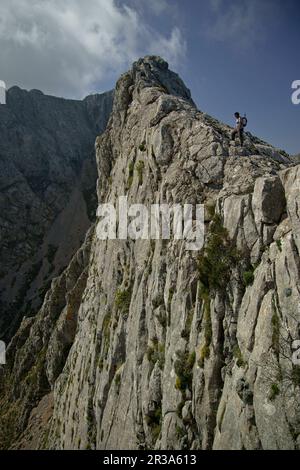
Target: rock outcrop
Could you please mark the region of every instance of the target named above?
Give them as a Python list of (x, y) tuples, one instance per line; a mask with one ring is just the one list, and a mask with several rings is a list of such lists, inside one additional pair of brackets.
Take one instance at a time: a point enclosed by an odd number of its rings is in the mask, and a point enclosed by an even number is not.
[(129, 203), (205, 204), (206, 245), (201, 252), (186, 250), (186, 240), (99, 240), (94, 227), (68, 269), (53, 282), (37, 318), (25, 320), (10, 345), (8, 366), (2, 369), (2, 420), (7, 425), (2, 447), (31, 447), (26, 437), (32, 435), (37, 409), (42, 410), (46, 407), (48, 420), (37, 447), (63, 449), (300, 449), (299, 368), (292, 358), (294, 341), (299, 335), (300, 218), (299, 201), (300, 166), (293, 166), (289, 157), (247, 132), (244, 150), (229, 143), (230, 128), (196, 109), (185, 86), (161, 58), (147, 57), (138, 61), (117, 83), (112, 113), (107, 129), (96, 141), (99, 203), (109, 202), (117, 206), (119, 196), (127, 195)]
[(0, 338), (8, 339), (15, 330), (24, 314), (31, 316), (39, 309), (53, 277), (57, 276), (68, 264), (72, 256), (79, 248), (91, 223), (96, 205), (95, 191), (96, 179), (96, 168), (94, 154), (94, 143), (96, 136), (105, 129), (112, 106), (113, 92), (89, 96), (82, 101), (67, 100), (44, 95), (41, 91), (33, 90), (28, 92), (13, 86), (7, 93), (7, 104), (0, 107), (0, 255), (1, 259), (0, 276)]
[(300, 154), (298, 154), (293, 157), (296, 163), (300, 163)]

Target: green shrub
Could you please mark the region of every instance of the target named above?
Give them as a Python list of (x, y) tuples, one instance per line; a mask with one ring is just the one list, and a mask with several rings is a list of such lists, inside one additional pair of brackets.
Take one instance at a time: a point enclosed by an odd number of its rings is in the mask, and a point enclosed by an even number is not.
[(280, 343), (280, 323), (279, 318), (276, 312), (275, 312), (272, 317), (272, 319), (271, 321), (273, 330), (272, 333), (272, 346), (277, 355), (278, 353), (279, 355)]
[(146, 352), (147, 358), (150, 363), (151, 363), (153, 367), (157, 361), (161, 370), (163, 369), (165, 361), (165, 347), (161, 342), (160, 344), (156, 338), (156, 341), (153, 337), (152, 341), (153, 345), (149, 345)]
[(243, 274), (243, 278), (244, 284), (246, 287), (252, 285), (254, 281), (254, 270), (248, 270), (250, 271), (245, 271)]
[(152, 436), (154, 441), (156, 442), (159, 437), (159, 436), (161, 432), (161, 423), (159, 423), (159, 424), (152, 426)]
[(115, 297), (115, 304), (118, 310), (124, 315), (128, 315), (130, 307), (132, 293), (132, 289), (130, 288), (126, 290), (118, 290)]
[(172, 288), (169, 289), (168, 298), (168, 309), (170, 309), (172, 301), (174, 294), (174, 289)]
[(165, 310), (164, 309), (160, 311), (159, 312), (156, 316), (157, 319), (160, 324), (163, 328), (166, 328), (167, 324), (167, 319)]
[(183, 438), (186, 434), (186, 430), (180, 426), (178, 425), (176, 425), (176, 435), (178, 439), (179, 439)]
[(279, 395), (280, 391), (278, 384), (274, 383), (271, 385), (270, 394), (269, 392), (269, 397), (270, 401), (276, 400), (274, 399)]
[(121, 383), (121, 373), (116, 373), (115, 376), (114, 380), (116, 389), (116, 394), (119, 395)]
[(158, 308), (160, 305), (164, 305), (164, 296), (161, 294), (159, 294), (153, 298), (152, 301), (152, 305), (154, 309)]
[(213, 219), (215, 215), (215, 205), (207, 205), (206, 208), (207, 214), (211, 220), (212, 219)]
[(188, 312), (186, 321), (184, 329), (181, 333), (181, 337), (187, 340), (189, 339), (191, 328), (193, 317), (194, 312), (193, 309), (189, 309), (191, 310)]
[(176, 411), (176, 413), (179, 418), (182, 418), (182, 410), (185, 404), (185, 402), (183, 399), (178, 405)]
[(191, 353), (178, 351), (176, 353), (177, 358), (174, 365), (174, 369), (177, 376), (176, 380), (175, 387), (183, 393), (186, 389), (191, 389), (192, 382), (193, 376), (192, 372), (195, 361), (196, 356), (195, 351)]
[(134, 171), (134, 162), (130, 162), (128, 166), (128, 176), (127, 185), (127, 189), (130, 189), (131, 186), (133, 181)]
[(210, 346), (212, 338), (212, 327), (210, 309), (210, 298), (208, 294), (205, 289), (201, 289), (201, 295), (204, 307), (204, 345), (201, 347), (200, 352), (198, 365), (203, 368), (205, 359), (208, 359), (210, 355)]
[(145, 142), (143, 142), (139, 145), (139, 149), (141, 152), (145, 152), (146, 151), (146, 147)]
[(215, 214), (209, 229), (208, 240), (205, 247), (198, 260), (199, 278), (204, 288), (207, 292), (211, 292), (214, 290), (227, 288), (226, 287), (229, 281), (232, 268), (236, 265), (239, 259), (239, 254), (233, 242), (229, 237), (227, 230), (223, 227), (220, 215)]
[(144, 166), (145, 166), (143, 161), (139, 161), (136, 166), (136, 170), (138, 175), (139, 185), (142, 185), (143, 183), (143, 174)]
[(233, 356), (236, 358), (238, 367), (244, 367), (245, 363), (239, 346), (240, 345), (236, 344), (233, 349)]
[(153, 363), (154, 362), (153, 357), (154, 357), (155, 349), (154, 350), (153, 346), (148, 346), (146, 353), (146, 354), (148, 361)]
[(147, 424), (150, 428), (151, 429), (152, 439), (153, 439), (155, 443), (156, 441), (159, 437), (161, 431), (162, 419), (162, 408), (161, 403), (156, 403), (156, 407), (153, 413), (146, 415), (145, 419)]
[(188, 370), (192, 370), (195, 363), (196, 354), (194, 350), (193, 352), (188, 355), (186, 363), (186, 366)]
[(200, 352), (198, 363), (199, 367), (203, 368), (204, 367), (204, 363), (205, 359), (208, 359), (210, 355), (210, 349), (205, 343), (205, 345), (201, 347)]

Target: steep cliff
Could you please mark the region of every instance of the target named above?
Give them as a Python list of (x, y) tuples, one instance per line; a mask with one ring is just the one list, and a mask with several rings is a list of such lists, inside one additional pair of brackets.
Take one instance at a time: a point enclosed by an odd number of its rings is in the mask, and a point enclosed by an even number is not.
[(0, 255), (1, 259), (0, 276), (0, 338), (9, 338), (16, 328), (24, 314), (31, 316), (38, 310), (54, 276), (58, 275), (68, 264), (72, 256), (80, 246), (90, 225), (95, 201), (96, 168), (94, 153), (94, 138), (105, 129), (112, 106), (112, 92), (90, 96), (82, 101), (67, 100), (44, 95), (41, 91), (33, 90), (29, 92), (13, 86), (7, 93), (7, 104), (0, 107)]
[(206, 225), (205, 248), (200, 251), (188, 251), (185, 240), (98, 240), (94, 226), (66, 271), (54, 281), (36, 318), (24, 320), (8, 351), (8, 365), (2, 368), (1, 420), (3, 432), (1, 442), (3, 447), (71, 449), (300, 449), (300, 418), (298, 398), (300, 381), (299, 367), (292, 360), (292, 342), (298, 337), (299, 307), (300, 230), (299, 199), (300, 166), (293, 166), (288, 156), (247, 132), (244, 150), (229, 142), (229, 128), (196, 109), (188, 91), (177, 75), (159, 57), (147, 57), (135, 63), (130, 71), (122, 76), (116, 86), (112, 113), (107, 130), (95, 141), (99, 177), (97, 186), (99, 203), (109, 202), (117, 206), (119, 196), (127, 195), (129, 203), (204, 204)]

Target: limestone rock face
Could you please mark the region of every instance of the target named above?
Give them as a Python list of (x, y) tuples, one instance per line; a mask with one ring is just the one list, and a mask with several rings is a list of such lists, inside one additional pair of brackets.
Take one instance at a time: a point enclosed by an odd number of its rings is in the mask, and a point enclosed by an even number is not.
[(82, 101), (67, 100), (44, 95), (41, 91), (33, 90), (28, 92), (13, 86), (7, 93), (7, 104), (0, 107), (0, 256), (1, 260), (0, 275), (0, 337), (8, 340), (24, 314), (33, 315), (39, 308), (53, 277), (57, 276), (68, 264), (72, 256), (80, 246), (91, 223), (92, 212), (95, 202), (94, 190), (97, 176), (94, 154), (94, 142), (97, 135), (104, 130), (112, 107), (112, 93), (89, 96)]
[[(15, 409), (8, 408), (3, 419), (14, 413), (16, 423), (5, 446), (26, 447), (26, 425), (31, 433), (36, 410), (42, 408), (41, 397), (53, 397), (53, 412), (38, 447), (57, 449), (300, 449), (299, 370), (292, 360), (292, 344), (299, 334), (299, 219), (297, 186), (300, 182), (299, 168), (286, 155), (247, 132), (244, 149), (229, 144), (230, 128), (197, 110), (186, 87), (161, 58), (147, 57), (135, 63), (130, 71), (122, 76), (116, 86), (112, 114), (107, 129), (96, 141), (96, 153), (99, 176), (97, 187), (99, 203), (109, 202), (117, 206), (119, 196), (127, 195), (129, 203), (206, 204), (206, 248), (200, 252), (188, 250), (185, 240), (100, 240), (92, 228), (85, 243), (66, 271), (53, 282), (37, 318), (25, 321), (9, 347), (10, 367), (3, 371), (7, 384), (16, 375), (24, 386), (23, 392), (7, 385), (3, 387), (2, 400), (15, 396)], [(24, 390), (31, 393), (31, 401), (24, 399)], [(34, 347), (36, 360), (26, 353)]]
[(253, 197), (252, 204), (257, 226), (261, 222), (268, 224), (277, 223), (280, 221), (286, 205), (284, 190), (279, 176), (276, 177), (268, 177), (270, 178), (263, 177), (256, 180)]

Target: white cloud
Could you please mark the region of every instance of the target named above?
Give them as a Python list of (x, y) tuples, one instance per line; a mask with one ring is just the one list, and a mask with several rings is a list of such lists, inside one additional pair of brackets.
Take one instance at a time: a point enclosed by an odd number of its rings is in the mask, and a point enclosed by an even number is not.
[[(160, 16), (167, 13), (168, 14), (168, 18), (172, 17), (173, 19), (175, 13), (177, 13), (177, 7), (176, 3), (172, 0), (126, 0), (128, 5), (132, 6), (135, 10), (142, 12), (143, 14), (147, 14), (149, 12), (159, 17)], [(118, 0), (120, 3), (124, 0)]]
[[(1, 78), (5, 79), (9, 86), (16, 84), (25, 88), (38, 88), (48, 93), (71, 97), (81, 97), (99, 88), (101, 81), (108, 81), (115, 78), (129, 66), (132, 61), (141, 56), (148, 54), (160, 54), (175, 68), (185, 54), (185, 42), (180, 31), (176, 26), (165, 36), (149, 26), (137, 9), (127, 6), (126, 0), (117, 4), (115, 0), (37, 0), (1, 0), (0, 9), (0, 50)], [(155, 0), (155, 9), (164, 8), (165, 2)]]

